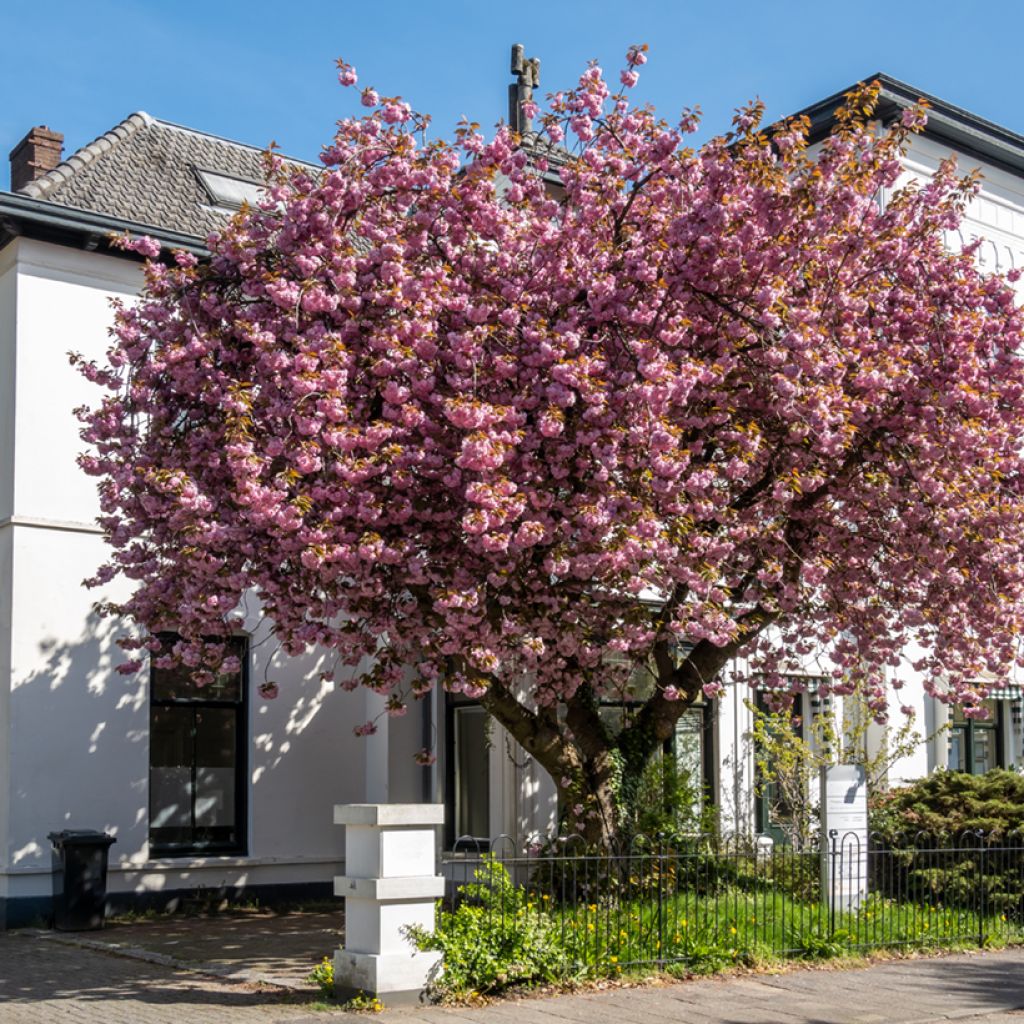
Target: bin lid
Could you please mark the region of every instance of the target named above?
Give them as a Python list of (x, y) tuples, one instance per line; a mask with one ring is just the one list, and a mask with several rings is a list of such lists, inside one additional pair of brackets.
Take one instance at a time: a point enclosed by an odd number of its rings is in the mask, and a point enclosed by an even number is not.
[(64, 846), (79, 845), (110, 845), (117, 841), (115, 837), (101, 831), (86, 829), (68, 829), (49, 833), (47, 837), (55, 847), (59, 848)]

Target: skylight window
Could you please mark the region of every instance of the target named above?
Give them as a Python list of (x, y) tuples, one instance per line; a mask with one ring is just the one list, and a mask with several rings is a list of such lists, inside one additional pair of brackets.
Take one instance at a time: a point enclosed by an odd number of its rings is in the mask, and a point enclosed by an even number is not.
[(207, 192), (213, 205), (232, 210), (238, 209), (245, 203), (256, 205), (266, 187), (262, 183), (234, 177), (226, 174), (196, 168), (196, 173)]

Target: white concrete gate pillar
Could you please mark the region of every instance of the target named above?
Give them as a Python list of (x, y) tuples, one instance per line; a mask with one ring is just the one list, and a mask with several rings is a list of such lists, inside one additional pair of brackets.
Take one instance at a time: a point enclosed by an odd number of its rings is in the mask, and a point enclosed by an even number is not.
[(429, 977), (441, 960), (440, 952), (417, 952), (402, 932), (405, 927), (413, 924), (432, 931), (435, 923), (435, 900), (444, 894), (444, 879), (437, 874), (435, 828), (444, 821), (444, 806), (439, 804), (338, 804), (334, 810), (334, 823), (345, 826), (346, 875), (335, 877), (335, 894), (346, 899), (345, 946), (334, 954), (335, 991), (343, 999), (362, 993), (376, 995), (389, 1006), (419, 1001)]

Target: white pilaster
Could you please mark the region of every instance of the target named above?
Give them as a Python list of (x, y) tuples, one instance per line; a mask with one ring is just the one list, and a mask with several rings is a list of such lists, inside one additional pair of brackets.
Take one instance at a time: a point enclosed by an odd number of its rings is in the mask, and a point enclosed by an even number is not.
[(385, 804), (389, 798), (389, 720), (386, 710), (386, 697), (371, 689), (364, 687), (366, 721), (374, 721), (377, 727), (377, 731), (363, 739), (367, 799), (375, 803)]

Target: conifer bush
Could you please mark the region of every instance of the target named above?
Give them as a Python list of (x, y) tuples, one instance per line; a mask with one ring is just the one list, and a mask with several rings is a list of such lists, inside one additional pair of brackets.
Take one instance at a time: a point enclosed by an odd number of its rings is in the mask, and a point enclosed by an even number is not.
[(1024, 775), (998, 768), (981, 775), (942, 770), (912, 784), (882, 795), (873, 802), (870, 818), (876, 851), (872, 868), (872, 888), (877, 893), (936, 906), (975, 910), (1020, 920), (1024, 914)]

